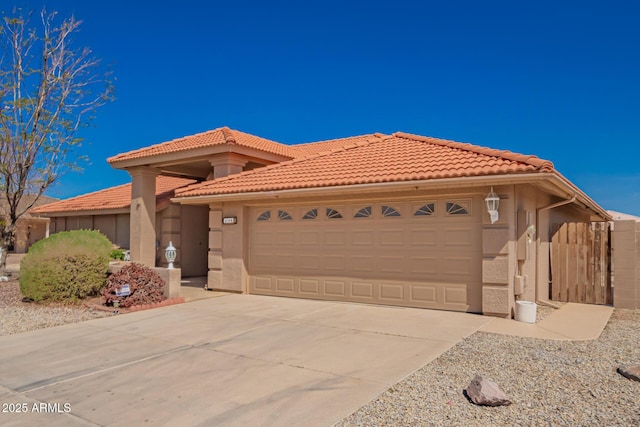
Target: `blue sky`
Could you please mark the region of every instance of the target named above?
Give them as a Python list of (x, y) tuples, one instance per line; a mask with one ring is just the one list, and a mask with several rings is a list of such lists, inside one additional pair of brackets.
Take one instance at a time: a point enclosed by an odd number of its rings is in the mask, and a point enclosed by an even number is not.
[(370, 133), (403, 131), (536, 155), (553, 162), (558, 170), (605, 208), (640, 215), (640, 53), (640, 7), (634, 1), (521, 1), (316, 1), (268, 2), (183, 0), (179, 2), (138, 1), (18, 0), (2, 2), (5, 10), (12, 4), (38, 9), (44, 5), (66, 17), (72, 13), (84, 22), (75, 42), (90, 47), (116, 75), (116, 101), (99, 110), (92, 127), (81, 132), (86, 140), (81, 150), (92, 160), (81, 175), (68, 174), (48, 194), (64, 198), (130, 181), (126, 172), (111, 169), (104, 159), (115, 154), (225, 125), (284, 143), (298, 143)]

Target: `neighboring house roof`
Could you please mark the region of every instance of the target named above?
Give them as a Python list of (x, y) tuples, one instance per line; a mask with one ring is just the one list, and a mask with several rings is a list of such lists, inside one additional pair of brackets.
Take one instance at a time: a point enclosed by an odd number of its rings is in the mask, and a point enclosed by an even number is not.
[(619, 212), (611, 210), (607, 210), (607, 212), (613, 219), (614, 220), (632, 220), (638, 222), (640, 222), (640, 217), (638, 216), (633, 215)]
[[(111, 210), (129, 208), (131, 201), (131, 194), (132, 184), (128, 183), (64, 200), (45, 205), (32, 210), (33, 213), (46, 214), (93, 211), (104, 210)], [(165, 176), (158, 176), (156, 179), (156, 203), (159, 204), (172, 198), (176, 189), (182, 187), (195, 183), (195, 180)]]
[[(43, 195), (41, 195), (35, 202), (33, 207), (20, 217), (23, 219), (27, 219), (32, 217), (31, 213), (35, 211), (37, 207), (57, 201), (58, 199)], [(33, 202), (35, 195), (30, 194), (26, 194), (22, 196), (22, 197), (18, 205), (18, 213), (24, 209), (27, 206)], [(0, 201), (0, 217), (8, 215), (8, 205), (6, 199), (2, 198)]]
[[(390, 136), (378, 134), (356, 137), (346, 145), (335, 140), (316, 143), (323, 148), (339, 147), (331, 151), (326, 151), (218, 179), (195, 184), (175, 191), (177, 197), (205, 196), (211, 195), (339, 186), (361, 184), (427, 180), (431, 179), (539, 172), (554, 172), (553, 163), (534, 156), (529, 156), (451, 141), (398, 132)], [(313, 144), (305, 144), (303, 150), (314, 151)]]
[(116, 155), (107, 159), (109, 163), (116, 163), (128, 160), (145, 158), (164, 154), (181, 152), (206, 147), (228, 144), (234, 144), (258, 150), (291, 158), (298, 157), (301, 153), (294, 147), (225, 127), (215, 129), (201, 133), (176, 139), (147, 147)]

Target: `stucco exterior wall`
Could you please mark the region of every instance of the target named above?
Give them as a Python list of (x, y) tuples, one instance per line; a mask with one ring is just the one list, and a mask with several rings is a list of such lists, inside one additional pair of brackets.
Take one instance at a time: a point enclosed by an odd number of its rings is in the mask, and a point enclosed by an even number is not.
[[(513, 298), (513, 249), (514, 229), (512, 225), (513, 217), (514, 186), (501, 186), (493, 188), (495, 193), (500, 197), (499, 218), (493, 225), (487, 212), (482, 212), (482, 236), (483, 250), (482, 273), (482, 314), (500, 317), (510, 317), (510, 309)], [(484, 189), (485, 196), (490, 191), (489, 187)], [(485, 205), (482, 210), (486, 210)]]
[(55, 217), (51, 218), (51, 224), (50, 228), (52, 234), (57, 232), (84, 229), (94, 229), (99, 231), (105, 235), (110, 241), (119, 247), (124, 248), (129, 248), (129, 214), (109, 214), (102, 215)]

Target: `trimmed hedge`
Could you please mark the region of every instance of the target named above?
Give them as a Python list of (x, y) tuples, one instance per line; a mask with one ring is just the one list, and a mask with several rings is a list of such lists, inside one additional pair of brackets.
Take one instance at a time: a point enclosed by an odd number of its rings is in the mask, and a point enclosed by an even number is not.
[(112, 245), (108, 238), (96, 230), (77, 230), (57, 233), (32, 245), (21, 263), (19, 281), (21, 291), (23, 295), (36, 301), (69, 301), (73, 302), (91, 296), (97, 295), (104, 285), (107, 273)]

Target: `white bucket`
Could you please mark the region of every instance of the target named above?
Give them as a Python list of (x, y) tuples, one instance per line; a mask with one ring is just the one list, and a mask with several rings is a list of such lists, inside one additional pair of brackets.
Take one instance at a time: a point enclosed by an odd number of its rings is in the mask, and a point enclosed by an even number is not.
[(515, 320), (528, 323), (536, 323), (536, 318), (537, 304), (533, 302), (525, 301), (516, 301)]

